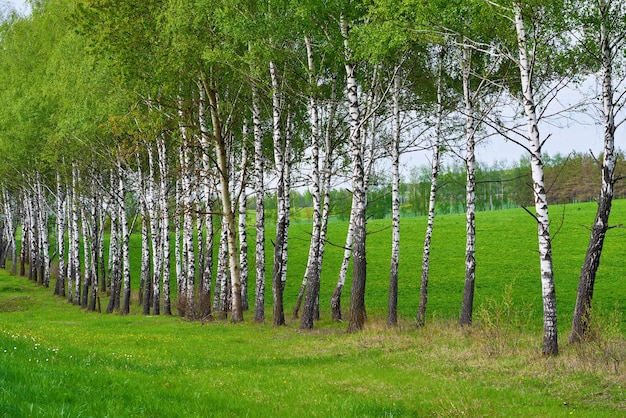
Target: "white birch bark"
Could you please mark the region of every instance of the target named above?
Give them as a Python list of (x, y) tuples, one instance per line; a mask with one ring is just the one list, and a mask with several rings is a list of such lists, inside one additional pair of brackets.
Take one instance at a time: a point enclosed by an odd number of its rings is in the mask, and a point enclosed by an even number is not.
[[(104, 230), (106, 218), (106, 212), (109, 205), (109, 201), (108, 194), (100, 190), (98, 197), (98, 200), (96, 208), (97, 212), (97, 223), (98, 227), (97, 238), (97, 255), (99, 263), (97, 267), (99, 282), (99, 286), (98, 290), (99, 294), (107, 291), (107, 276), (106, 261), (104, 255), (104, 244), (105, 232)], [(98, 312), (101, 312), (100, 300), (98, 296)]]
[(390, 275), (388, 298), (388, 305), (387, 326), (393, 326), (397, 325), (398, 281), (400, 246), (400, 195), (399, 191), (400, 181), (400, 138), (401, 134), (400, 129), (400, 102), (401, 84), (396, 67), (392, 96), (392, 112), (393, 116), (392, 125), (393, 129), (391, 141), (392, 185), (392, 237)]
[(15, 235), (16, 231), (15, 224), (15, 219), (11, 202), (9, 195), (6, 189), (3, 188), (3, 204), (5, 215), (5, 228), (8, 245), (7, 251), (10, 253), (12, 261), (11, 274), (16, 275), (18, 261), (17, 260), (17, 256), (16, 239)]
[(28, 228), (27, 243), (27, 247), (29, 267), (29, 279), (36, 282), (38, 270), (39, 256), (37, 252), (38, 244), (38, 240), (36, 220), (36, 210), (34, 206), (34, 200), (29, 194), (25, 195), (25, 218), (27, 221)]
[(191, 138), (188, 134), (184, 121), (186, 117), (179, 102), (179, 116), (180, 120), (179, 127), (182, 139), (181, 160), (181, 188), (183, 207), (183, 231), (183, 262), (184, 276), (182, 285), (184, 297), (179, 300), (179, 306), (184, 312), (186, 316), (191, 318), (195, 316), (195, 308), (194, 304), (195, 296), (195, 269), (194, 218), (194, 203), (192, 195), (193, 169), (192, 158), (193, 160), (193, 149), (190, 142)]
[(218, 253), (218, 259), (216, 277), (215, 300), (214, 298), (213, 310), (217, 312), (219, 319), (226, 319), (228, 311), (228, 240), (227, 224), (222, 221), (221, 229)]
[[(240, 190), (241, 190), (238, 208), (238, 212), (239, 248), (239, 254), (241, 275), (242, 310), (249, 310), (248, 301), (248, 257), (247, 253), (248, 249), (247, 236), (247, 196), (246, 192), (247, 182), (246, 175), (247, 153), (247, 149), (245, 145), (242, 146), (242, 162), (240, 184)], [(244, 123), (244, 138), (247, 138), (248, 134), (247, 123)]]
[[(184, 286), (185, 282), (184, 263), (184, 253), (183, 246), (181, 242), (182, 236), (182, 226), (181, 219), (184, 208), (182, 208), (181, 177), (179, 176), (175, 182), (175, 199), (174, 234), (175, 270), (178, 300), (177, 305), (179, 316), (185, 316), (185, 299), (186, 287)], [(179, 166), (182, 166), (181, 162), (182, 160), (179, 151)]]
[[(312, 329), (320, 288), (320, 271), (319, 264), (320, 240), (322, 223), (321, 196), (320, 153), (319, 139), (320, 135), (318, 106), (313, 91), (309, 95), (309, 120), (311, 132), (311, 179), (313, 211), (313, 223), (306, 271), (303, 279), (301, 292), (308, 286), (301, 324), (301, 328)], [(311, 40), (307, 35), (305, 41), (309, 74), (309, 83), (312, 90), (316, 86), (315, 65)], [(294, 310), (294, 318), (298, 315), (297, 306)]]
[[(152, 286), (150, 293), (152, 310), (154, 315), (160, 315), (160, 284), (163, 267), (162, 257), (163, 249), (163, 237), (160, 230), (160, 224), (162, 221), (162, 216), (160, 215), (159, 202), (155, 185), (156, 182), (155, 177), (156, 176), (154, 164), (154, 151), (152, 143), (147, 145), (148, 161), (148, 173), (146, 197), (146, 205), (149, 218), (150, 240), (152, 251), (152, 277), (150, 285)], [(146, 309), (144, 306), (144, 314), (150, 314), (150, 306)]]
[(514, 2), (515, 23), (518, 45), (519, 63), (524, 110), (527, 122), (529, 148), (531, 156), (531, 169), (535, 202), (535, 215), (537, 222), (542, 293), (544, 317), (544, 327), (543, 346), (542, 350), (544, 355), (558, 355), (557, 319), (556, 312), (556, 301), (552, 261), (551, 240), (549, 226), (549, 220), (548, 205), (544, 182), (541, 142), (538, 126), (538, 120), (532, 83), (532, 74), (533, 70), (531, 62), (533, 58), (529, 55), (526, 29), (520, 3)]
[(36, 183), (38, 207), (38, 217), (40, 244), (41, 261), (42, 265), (41, 277), (42, 283), (45, 287), (49, 287), (50, 277), (50, 247), (48, 231), (48, 207), (40, 178), (38, 178)]
[(293, 114), (289, 112), (286, 119), (286, 126), (284, 150), (284, 168), (284, 179), (283, 202), (284, 207), (283, 211), (285, 218), (284, 224), (283, 253), (282, 257), (283, 263), (281, 278), (281, 285), (284, 293), (287, 276), (288, 252), (288, 239), (290, 224), (290, 208), (291, 202), (290, 198), (291, 184), (292, 146), (294, 129), (293, 122)]
[(56, 283), (54, 294), (63, 297), (65, 296), (65, 277), (66, 273), (65, 256), (65, 248), (66, 210), (66, 197), (62, 185), (60, 173), (57, 170), (56, 177), (56, 214), (57, 236), (58, 268), (57, 282)]
[(244, 320), (242, 307), (241, 292), (241, 279), (237, 248), (235, 217), (232, 208), (232, 201), (229, 188), (228, 165), (226, 153), (226, 145), (218, 112), (218, 105), (216, 93), (213, 89), (205, 89), (209, 99), (214, 141), (217, 153), (218, 167), (220, 174), (221, 196), (224, 213), (223, 219), (227, 226), (230, 274), (232, 294), (231, 320), (234, 322), (241, 322)]
[(98, 266), (98, 215), (98, 211), (97, 207), (100, 201), (96, 188), (96, 182), (92, 181), (92, 199), (90, 207), (91, 211), (90, 216), (90, 245), (89, 250), (91, 254), (90, 272), (91, 278), (91, 291), (89, 296), (89, 300), (87, 308), (90, 311), (95, 311), (98, 304), (98, 312), (100, 312), (99, 305), (99, 295)]
[[(159, 207), (161, 219), (160, 226), (160, 237), (162, 249), (161, 266), (162, 274), (163, 298), (163, 313), (166, 315), (171, 315), (170, 271), (170, 246), (169, 223), (169, 208), (167, 196), (167, 180), (168, 176), (167, 153), (165, 139), (161, 136), (157, 136), (157, 147), (159, 171)], [(160, 312), (159, 305), (159, 300), (155, 295), (153, 298), (153, 312), (156, 316)], [(155, 287), (154, 291), (154, 295), (158, 294), (158, 288), (159, 284), (158, 280), (154, 282)]]
[(125, 197), (126, 193), (126, 189), (123, 169), (121, 161), (118, 161), (119, 185), (118, 191), (119, 195), (119, 219), (121, 230), (121, 248), (122, 266), (123, 294), (121, 313), (125, 315), (130, 313), (131, 282), (130, 271), (130, 261), (129, 244), (130, 234), (127, 221)]
[[(20, 276), (23, 277), (26, 275), (25, 268), (25, 264), (27, 261), (28, 253), (27, 249), (28, 245), (28, 227), (27, 209), (25, 205), (25, 201), (23, 199), (22, 203), (23, 209), (21, 227), (21, 236), (22, 238), (20, 248)], [(71, 302), (71, 298), (69, 301)]]
[(89, 221), (87, 213), (90, 211), (86, 204), (86, 199), (84, 199), (80, 209), (80, 219), (82, 232), (83, 254), (83, 281), (81, 302), (81, 306), (83, 309), (87, 309), (90, 288), (92, 285), (92, 277), (91, 275), (92, 271), (91, 266), (94, 260), (91, 256), (90, 248), (91, 242), (91, 232), (88, 223)]
[(286, 268), (284, 246), (285, 234), (288, 219), (285, 210), (286, 210), (285, 199), (289, 198), (284, 196), (285, 188), (285, 148), (284, 139), (281, 130), (281, 100), (279, 92), (279, 82), (276, 68), (274, 63), (270, 61), (269, 66), (272, 88), (272, 116), (273, 144), (275, 165), (275, 169), (277, 177), (277, 210), (276, 241), (274, 247), (274, 263), (272, 277), (272, 285), (274, 304), (273, 321), (274, 325), (285, 325), (283, 298), (283, 273)]
[(81, 269), (80, 264), (79, 248), (80, 244), (79, 227), (79, 205), (80, 207), (78, 188), (78, 180), (80, 175), (76, 164), (73, 164), (72, 175), (72, 191), (71, 214), (71, 219), (72, 239), (70, 243), (70, 256), (72, 260), (72, 279), (74, 287), (73, 302), (75, 304), (80, 304), (80, 290), (81, 284), (80, 273)]
[(348, 102), (348, 111), (350, 131), (349, 140), (352, 171), (353, 203), (354, 207), (352, 255), (353, 259), (353, 275), (350, 302), (350, 317), (348, 327), (350, 333), (364, 328), (366, 317), (365, 303), (366, 269), (366, 196), (365, 171), (363, 157), (363, 147), (361, 127), (362, 123), (356, 75), (356, 66), (353, 61), (351, 49), (349, 43), (349, 25), (342, 14), (340, 23), (342, 35), (344, 39), (344, 49), (346, 77), (346, 86)]
[[(138, 182), (136, 192), (138, 196), (138, 203), (141, 216), (141, 240), (142, 238), (141, 252), (140, 285), (138, 295), (138, 303), (142, 308), (142, 312), (145, 316), (150, 314), (152, 290), (153, 292), (152, 279), (150, 268), (151, 261), (150, 258), (150, 242), (152, 237), (153, 246), (157, 245), (158, 240), (156, 240), (154, 235), (150, 235), (151, 228), (154, 224), (149, 207), (151, 202), (149, 202), (150, 197), (153, 172), (149, 171), (147, 178), (145, 178), (142, 169), (141, 159), (139, 153), (136, 154), (137, 164), (137, 174)], [(152, 162), (152, 151), (149, 144), (145, 144), (150, 166)]]
[(13, 212), (10, 198), (7, 191), (4, 187), (2, 190), (3, 204), (3, 208), (5, 219), (5, 235), (7, 243), (7, 259), (10, 254), (12, 261), (12, 270), (16, 269), (16, 263), (15, 259), (16, 249), (15, 243), (16, 243), (15, 237), (14, 216)]
[(252, 113), (254, 144), (254, 166), (256, 218), (255, 221), (256, 237), (255, 242), (255, 265), (256, 271), (254, 321), (259, 323), (265, 321), (265, 220), (264, 201), (265, 197), (264, 184), (263, 142), (261, 123), (261, 113), (257, 89), (253, 86), (252, 93)]
[(201, 181), (203, 188), (205, 212), (204, 218), (205, 234), (203, 241), (203, 247), (204, 251), (199, 292), (199, 310), (202, 318), (208, 318), (211, 314), (211, 300), (212, 280), (213, 258), (214, 234), (213, 225), (213, 178), (210, 174), (213, 168), (210, 156), (210, 131), (207, 125), (206, 98), (206, 94), (201, 82), (198, 82), (200, 100), (198, 107), (201, 145), (203, 150), (202, 159), (202, 165), (204, 177)]
[(443, 104), (442, 81), (443, 61), (446, 49), (442, 48), (440, 52), (437, 82), (437, 105), (435, 127), (432, 159), (431, 166), (431, 182), (429, 196), (429, 205), (427, 226), (424, 240), (422, 262), (420, 290), (420, 300), (416, 319), (417, 327), (424, 326), (427, 307), (429, 271), (430, 251), (435, 215), (436, 194), (437, 188), (437, 181), (440, 165), (440, 154), (443, 141), (441, 127), (443, 116)]
[(460, 326), (468, 325), (472, 324), (475, 275), (476, 262), (475, 257), (476, 228), (475, 225), (475, 186), (476, 182), (475, 175), (475, 139), (476, 123), (474, 117), (474, 105), (471, 90), (470, 80), (471, 72), (471, 51), (468, 46), (464, 46), (462, 59), (463, 89), (466, 122), (465, 125), (466, 147), (465, 163), (466, 165), (466, 239), (465, 262), (465, 274), (464, 291), (460, 316)]
[(599, 267), (604, 242), (609, 226), (608, 222), (611, 210), (614, 190), (616, 158), (615, 151), (615, 138), (616, 124), (615, 120), (616, 104), (614, 99), (613, 70), (613, 61), (618, 54), (623, 52), (624, 37), (620, 34), (617, 40), (612, 37), (607, 26), (607, 21), (614, 11), (610, 0), (601, 0), (596, 3), (600, 13), (600, 38), (602, 77), (602, 95), (604, 126), (604, 143), (600, 195), (598, 199), (598, 206), (579, 280), (576, 303), (572, 323), (572, 329), (569, 339), (570, 343), (580, 342), (588, 336), (589, 332), (591, 310), (596, 274)]
[(120, 237), (118, 201), (119, 199), (117, 191), (117, 178), (115, 174), (115, 170), (111, 170), (110, 179), (111, 195), (114, 197), (111, 203), (110, 216), (111, 222), (109, 252), (109, 291), (110, 297), (108, 306), (106, 312), (109, 313), (119, 309), (120, 291)]

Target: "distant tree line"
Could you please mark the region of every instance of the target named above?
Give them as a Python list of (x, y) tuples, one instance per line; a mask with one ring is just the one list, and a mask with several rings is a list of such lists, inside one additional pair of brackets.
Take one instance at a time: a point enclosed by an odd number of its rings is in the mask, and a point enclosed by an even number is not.
[[(584, 153), (573, 152), (567, 156), (559, 154), (552, 156), (544, 155), (545, 167), (545, 178), (548, 198), (551, 204), (563, 204), (596, 201), (601, 183), (599, 160), (603, 157)], [(533, 197), (529, 158), (521, 158), (518, 162), (511, 164), (497, 162), (490, 165), (483, 163), (477, 163), (476, 174), (476, 211), (490, 211), (533, 205)], [(463, 213), (467, 210), (465, 197), (466, 179), (465, 165), (461, 161), (443, 166), (439, 175), (438, 198), (435, 211), (440, 214)], [(428, 214), (429, 195), (431, 182), (429, 167), (410, 167), (408, 176), (404, 177), (400, 185), (400, 201), (403, 216), (424, 216)], [(381, 175), (374, 177), (374, 183), (369, 184), (367, 214), (370, 219), (388, 218), (391, 214), (391, 180)], [(312, 198), (308, 190), (300, 191), (296, 189), (291, 191), (291, 202), (292, 218), (300, 220), (310, 220), (311, 216)], [(344, 221), (349, 219), (352, 194), (347, 188), (336, 188), (331, 191), (333, 204), (329, 215)], [(617, 181), (614, 190), (614, 198), (626, 198), (626, 181)], [(626, 170), (623, 152), (617, 152), (617, 173), (618, 180)], [(276, 209), (276, 197), (271, 195), (266, 198), (266, 211)], [(254, 208), (252, 199), (249, 207)]]

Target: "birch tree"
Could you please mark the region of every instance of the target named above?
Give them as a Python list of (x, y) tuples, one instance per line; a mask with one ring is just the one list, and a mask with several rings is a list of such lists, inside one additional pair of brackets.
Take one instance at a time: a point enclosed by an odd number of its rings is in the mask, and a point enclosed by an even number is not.
[(598, 78), (601, 84), (602, 104), (601, 114), (603, 118), (604, 136), (601, 169), (601, 188), (597, 201), (598, 205), (585, 258), (580, 275), (576, 302), (569, 343), (583, 341), (589, 333), (590, 316), (595, 282), (606, 235), (609, 228), (609, 218), (612, 206), (616, 159), (615, 144), (615, 131), (625, 120), (616, 121), (616, 117), (622, 105), (620, 103), (626, 91), (623, 85), (624, 77), (613, 69), (622, 65), (626, 42), (625, 31), (626, 8), (622, 3), (605, 0), (588, 1), (576, 10), (582, 23), (583, 37), (582, 42), (592, 61), (600, 65), (600, 72)]

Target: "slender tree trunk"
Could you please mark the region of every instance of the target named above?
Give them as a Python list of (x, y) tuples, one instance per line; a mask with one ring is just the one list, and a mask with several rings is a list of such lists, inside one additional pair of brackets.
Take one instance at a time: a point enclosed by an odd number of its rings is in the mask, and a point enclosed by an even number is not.
[[(100, 193), (97, 207), (98, 227), (98, 232), (97, 249), (99, 264), (97, 268), (99, 272), (99, 286), (98, 290), (99, 294), (107, 291), (107, 270), (105, 265), (104, 248), (104, 241), (105, 233), (104, 229), (106, 217), (106, 213), (105, 209), (109, 204), (109, 200), (104, 197), (106, 193)], [(98, 310), (100, 313), (100, 301), (98, 295)]]
[(432, 236), (434, 224), (437, 186), (437, 182), (440, 165), (440, 156), (442, 140), (442, 134), (441, 127), (443, 116), (443, 104), (442, 81), (443, 62), (445, 55), (445, 48), (442, 47), (439, 57), (439, 65), (437, 83), (437, 106), (432, 160), (431, 171), (431, 179), (429, 199), (428, 219), (423, 248), (420, 290), (420, 298), (416, 321), (418, 327), (424, 326), (427, 308), (430, 254)]
[[(242, 310), (249, 310), (248, 295), (248, 257), (247, 253), (248, 249), (247, 236), (247, 221), (246, 217), (247, 211), (247, 196), (245, 191), (247, 186), (246, 181), (246, 168), (247, 152), (245, 144), (242, 149), (242, 162), (240, 186), (241, 194), (238, 204), (238, 214), (239, 244), (240, 242), (239, 254), (241, 274)], [(244, 137), (247, 137), (247, 126), (244, 130)]]
[[(319, 142), (320, 133), (318, 108), (316, 100), (312, 92), (309, 97), (309, 117), (311, 128), (311, 179), (313, 207), (313, 223), (307, 267), (302, 287), (308, 286), (303, 313), (301, 324), (302, 329), (313, 329), (313, 323), (316, 318), (316, 309), (318, 305), (320, 286), (320, 260), (319, 256), (321, 243), (320, 243), (322, 223), (321, 184)], [(309, 74), (309, 82), (312, 89), (317, 84), (312, 45), (309, 38), (305, 37)], [(297, 317), (297, 310), (294, 308), (294, 317)]]
[(89, 250), (91, 254), (91, 262), (89, 265), (91, 280), (91, 291), (89, 296), (89, 300), (87, 308), (88, 311), (95, 311), (99, 295), (98, 290), (99, 281), (98, 278), (98, 238), (99, 234), (98, 225), (98, 208), (99, 200), (95, 180), (92, 184), (92, 198), (90, 207), (91, 211), (89, 218), (90, 218), (91, 225), (89, 229), (90, 235), (89, 244), (90, 242)]
[(71, 248), (72, 268), (72, 282), (74, 286), (73, 303), (78, 305), (80, 302), (80, 291), (81, 287), (80, 270), (80, 262), (79, 251), (80, 241), (78, 221), (79, 207), (80, 203), (78, 197), (78, 184), (79, 174), (78, 169), (74, 163), (72, 173), (72, 190), (71, 217), (72, 239), (70, 244)]
[(16, 230), (13, 211), (10, 198), (6, 189), (3, 189), (4, 205), (6, 220), (5, 218), (6, 224), (7, 238), (9, 245), (9, 250), (11, 254), (12, 261), (11, 272), (12, 276), (16, 274), (18, 261), (17, 260), (17, 251), (16, 238), (15, 236)]
[[(602, 85), (603, 99), (604, 129), (604, 149), (602, 165), (602, 174), (600, 195), (598, 201), (598, 206), (583, 266), (581, 271), (575, 308), (569, 342), (574, 343), (584, 340), (588, 333), (590, 322), (590, 313), (596, 276), (606, 235), (612, 203), (615, 178), (614, 172), (616, 162), (615, 149), (615, 108), (612, 75), (612, 51), (607, 29), (603, 19), (601, 23), (601, 44), (603, 83)], [(604, 3), (604, 7), (609, 7), (608, 3)]]
[(186, 312), (185, 291), (184, 280), (185, 276), (184, 269), (184, 250), (181, 241), (182, 234), (181, 219), (183, 208), (181, 208), (182, 195), (181, 190), (181, 179), (177, 178), (175, 182), (175, 206), (174, 231), (175, 244), (174, 248), (175, 256), (175, 269), (178, 303), (177, 301), (178, 315), (181, 316), (185, 316)]
[(50, 277), (50, 246), (48, 230), (48, 209), (46, 200), (41, 181), (39, 178), (36, 184), (37, 190), (37, 198), (39, 210), (38, 211), (38, 221), (40, 233), (40, 248), (42, 268), (41, 275), (42, 284), (46, 287), (49, 287)]
[(269, 66), (272, 83), (273, 136), (275, 167), (277, 175), (277, 210), (276, 241), (274, 247), (274, 261), (272, 277), (272, 287), (274, 300), (273, 323), (278, 326), (285, 324), (284, 312), (283, 289), (283, 281), (282, 283), (283, 272), (286, 266), (284, 246), (288, 220), (285, 212), (286, 208), (285, 200), (290, 197), (285, 195), (285, 146), (280, 124), (282, 107), (279, 92), (279, 83), (276, 68), (273, 62), (269, 62)]
[(228, 312), (228, 295), (227, 291), (228, 287), (228, 247), (227, 224), (222, 221), (218, 255), (218, 260), (216, 278), (215, 300), (214, 301), (213, 310), (218, 312), (219, 319), (226, 319)]
[(228, 164), (226, 154), (226, 143), (223, 136), (221, 121), (218, 114), (218, 108), (217, 97), (215, 91), (208, 88), (206, 92), (209, 99), (213, 131), (213, 136), (217, 152), (218, 168), (220, 173), (221, 193), (222, 203), (224, 214), (224, 221), (227, 226), (230, 271), (231, 273), (232, 297), (231, 321), (236, 322), (240, 322), (244, 321), (241, 297), (241, 279), (237, 248), (235, 218), (232, 208), (232, 202), (229, 187)]
[(400, 102), (399, 104), (401, 86), (398, 74), (394, 75), (393, 104), (393, 132), (391, 142), (392, 180), (392, 241), (391, 256), (390, 275), (388, 299), (388, 305), (387, 326), (393, 326), (397, 325), (398, 317), (397, 311), (398, 295), (398, 281), (400, 246), (400, 195), (399, 191), (400, 181), (400, 173), (399, 169), (400, 163)]
[(471, 95), (470, 85), (471, 65), (471, 50), (466, 45), (463, 49), (463, 85), (466, 119), (465, 129), (466, 141), (466, 154), (465, 158), (466, 168), (466, 240), (465, 263), (465, 274), (464, 291), (460, 316), (460, 326), (471, 325), (472, 321), (473, 309), (475, 274), (476, 263), (475, 256), (475, 243), (476, 239), (475, 220), (475, 135), (474, 105)]
[(349, 262), (352, 254), (352, 248), (354, 236), (354, 226), (355, 202), (353, 198), (352, 203), (344, 249), (344, 253), (338, 279), (338, 281), (330, 301), (333, 321), (341, 321), (343, 320), (341, 308), (341, 296), (349, 266)]
[(349, 26), (343, 15), (340, 22), (342, 35), (344, 39), (344, 47), (348, 109), (350, 132), (349, 137), (352, 171), (353, 201), (354, 206), (352, 255), (353, 259), (353, 275), (350, 302), (350, 317), (348, 327), (348, 332), (354, 332), (363, 329), (366, 321), (365, 292), (367, 272), (366, 265), (366, 198), (365, 171), (363, 157), (362, 136), (361, 127), (362, 121), (360, 111), (356, 73), (356, 66), (353, 62), (352, 53), (348, 42)]
[(261, 114), (258, 94), (255, 87), (252, 90), (252, 112), (254, 144), (254, 176), (255, 182), (254, 186), (255, 192), (256, 217), (255, 222), (256, 235), (255, 244), (255, 260), (256, 267), (255, 295), (254, 322), (263, 323), (265, 319), (265, 220), (264, 201), (265, 197), (264, 184), (263, 147), (261, 124)]
[[(153, 151), (152, 145), (147, 145), (148, 161), (148, 174), (145, 203), (147, 207), (146, 213), (149, 218), (149, 227), (150, 241), (152, 253), (152, 278), (149, 282), (147, 288), (152, 288), (146, 291), (144, 298), (144, 314), (150, 314), (150, 307), (152, 307), (154, 315), (160, 315), (160, 283), (163, 263), (162, 260), (163, 238), (160, 229), (160, 223), (162, 219), (159, 208), (159, 199), (155, 194), (155, 175)], [(150, 257), (150, 249), (148, 249), (146, 256)]]
[(557, 318), (556, 300), (552, 261), (551, 240), (549, 228), (549, 222), (548, 205), (544, 182), (543, 167), (541, 145), (535, 101), (532, 85), (532, 76), (531, 59), (528, 55), (526, 31), (520, 4), (515, 2), (514, 8), (519, 54), (519, 65), (525, 114), (527, 120), (529, 147), (531, 155), (531, 169), (535, 202), (535, 216), (537, 221), (540, 265), (543, 302), (544, 324), (543, 346), (542, 351), (544, 355), (558, 355)]
[(183, 236), (185, 251), (186, 290), (185, 291), (187, 317), (191, 318), (195, 317), (195, 271), (194, 230), (195, 218), (194, 213), (195, 209), (191, 189), (192, 175), (193, 171), (192, 164), (192, 148), (187, 145), (184, 151), (184, 160), (183, 179), (182, 183), (183, 187), (183, 200), (184, 204), (183, 221)]
[[(157, 149), (159, 165), (159, 206), (161, 219), (160, 226), (160, 236), (163, 253), (161, 259), (162, 264), (161, 268), (162, 272), (163, 298), (163, 313), (166, 315), (171, 315), (170, 271), (170, 246), (169, 223), (169, 208), (167, 196), (167, 182), (168, 174), (167, 157), (165, 140), (161, 135), (157, 139)], [(153, 301), (154, 302), (153, 311), (155, 315), (159, 315), (159, 298), (157, 297), (159, 284), (157, 279), (154, 283), (155, 287)]]
[(126, 213), (126, 205), (125, 200), (126, 190), (124, 180), (124, 175), (121, 163), (121, 161), (118, 161), (119, 181), (119, 193), (120, 203), (119, 207), (121, 231), (122, 245), (121, 249), (123, 274), (123, 297), (121, 313), (124, 315), (130, 314), (131, 283), (130, 270), (129, 240), (130, 236)]
[(92, 271), (91, 266), (94, 261), (90, 250), (91, 242), (91, 232), (88, 223), (89, 221), (87, 213), (89, 212), (89, 208), (84, 205), (81, 205), (80, 213), (82, 232), (84, 269), (83, 274), (83, 283), (81, 303), (81, 308), (87, 309), (89, 296), (93, 278), (91, 275)]
[(25, 265), (27, 256), (28, 234), (28, 224), (26, 214), (26, 209), (24, 206), (24, 212), (22, 218), (21, 236), (22, 238), (20, 246), (20, 276), (25, 278)]
[(110, 278), (109, 291), (110, 297), (106, 312), (111, 313), (119, 309), (120, 289), (120, 256), (119, 209), (118, 211), (119, 199), (116, 190), (118, 186), (114, 170), (112, 170), (110, 184), (112, 195), (115, 196), (112, 202), (112, 209), (110, 213), (111, 221), (111, 226), (109, 252), (109, 280)]
[(65, 207), (66, 203), (65, 196), (61, 182), (61, 177), (59, 172), (57, 172), (56, 177), (57, 205), (56, 209), (57, 231), (58, 272), (54, 294), (63, 297), (65, 296), (65, 221)]
[(156, 236), (151, 239), (149, 222), (151, 218), (148, 213), (145, 200), (141, 204), (142, 219), (141, 234), (142, 238), (141, 253), (140, 287), (138, 303), (142, 308), (142, 313), (149, 316), (151, 307), (153, 287), (152, 278), (150, 263), (150, 240), (156, 240)]
[(205, 226), (203, 266), (201, 273), (199, 296), (199, 307), (201, 318), (208, 318), (211, 314), (211, 300), (212, 280), (213, 258), (214, 234), (213, 223), (213, 207), (214, 179), (211, 175), (213, 168), (210, 156), (210, 132), (207, 122), (208, 116), (206, 110), (207, 103), (206, 94), (201, 82), (198, 83), (200, 100), (199, 103), (199, 119), (201, 144), (203, 149), (202, 162), (204, 177), (202, 180), (206, 212), (204, 216), (204, 222)]

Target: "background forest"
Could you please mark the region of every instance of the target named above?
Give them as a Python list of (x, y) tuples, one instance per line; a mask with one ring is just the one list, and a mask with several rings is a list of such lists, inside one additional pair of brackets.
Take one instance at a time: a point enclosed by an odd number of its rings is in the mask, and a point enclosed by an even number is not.
[[(351, 0), (308, 1), (172, 0), (33, 0), (28, 17), (3, 9), (0, 27), (0, 113), (1, 263), (89, 311), (131, 313), (131, 301), (136, 298), (144, 315), (176, 314), (194, 320), (220, 318), (242, 323), (245, 313), (261, 324), (270, 310), (273, 325), (285, 325), (285, 293), (293, 280), (291, 222), (307, 220), (305, 270), (297, 277), (294, 313), (302, 329), (311, 329), (324, 311), (337, 321), (345, 319), (350, 333), (364, 329), (367, 318), (365, 299), (373, 264), (389, 266), (389, 277), (375, 279), (388, 285), (387, 326), (398, 325), (401, 216), (425, 216), (424, 241), (412, 239), (412, 263), (420, 274), (415, 323), (420, 328), (426, 324), (433, 235), (437, 235), (436, 215), (463, 213), (465, 224), (462, 299), (458, 308), (460, 325), (470, 327), (474, 320), (474, 296), (477, 266), (477, 212), (523, 207), (536, 229), (537, 251), (528, 257), (528, 265), (539, 265), (537, 293), (542, 295), (542, 354), (558, 355), (557, 296), (551, 243), (559, 228), (549, 215), (549, 204), (596, 201), (597, 208), (580, 276), (569, 341), (578, 342), (589, 336), (594, 286), (614, 198), (624, 197), (623, 156), (614, 142), (623, 120), (626, 5), (608, 0), (493, 1)], [(603, 130), (603, 147), (595, 153), (547, 156), (542, 149), (557, 127), (584, 118)], [(528, 155), (510, 167), (477, 163), (475, 149), (483, 141), (507, 141), (519, 145)], [(368, 257), (372, 218), (391, 218), (390, 260)], [(327, 311), (319, 292), (328, 244), (343, 250)], [(400, 168), (413, 153), (427, 153), (432, 165), (401, 174)], [(330, 220), (348, 221), (341, 242), (328, 240)], [(140, 240), (140, 259), (133, 257), (134, 239)], [(505, 225), (515, 236), (517, 225)]]

